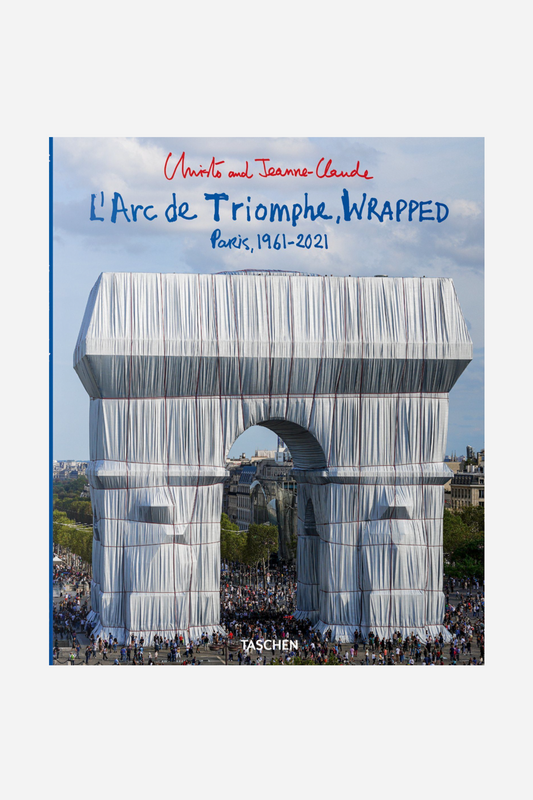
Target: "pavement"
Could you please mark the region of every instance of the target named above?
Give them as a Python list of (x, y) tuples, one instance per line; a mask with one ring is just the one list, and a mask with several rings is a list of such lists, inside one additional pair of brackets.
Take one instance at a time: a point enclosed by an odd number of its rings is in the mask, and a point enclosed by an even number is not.
[[(201, 645), (198, 649), (194, 648), (194, 656), (199, 665), (214, 666), (222, 666), (226, 664), (224, 650), (215, 651), (210, 650), (209, 646)], [(88, 666), (114, 666), (114, 659), (118, 658), (121, 666), (134, 666), (131, 662), (120, 662), (120, 644), (115, 653), (111, 647), (108, 651), (107, 660), (103, 659), (103, 655), (97, 651), (96, 658), (91, 655)], [(54, 659), (54, 665), (65, 666), (70, 666), (69, 657), (71, 652), (77, 653), (66, 640), (59, 640), (59, 646), (60, 650), (59, 659)], [(167, 652), (163, 647), (153, 665), (169, 667), (182, 666), (185, 659), (185, 647), (180, 647), (181, 661), (173, 662), (167, 662)], [(74, 660), (74, 665), (87, 666), (85, 662), (85, 649), (90, 642), (89, 638), (79, 631), (76, 635), (81, 646), (79, 656)], [(466, 653), (459, 658), (459, 665), (467, 665), (470, 658), (480, 659), (480, 651), (474, 636), (470, 654)], [(360, 643), (357, 658), (349, 664), (355, 666), (365, 665), (365, 649)], [(154, 657), (154, 648), (144, 646), (144, 666), (148, 665), (149, 656)], [(351, 643), (339, 644), (340, 657), (344, 659), (344, 654), (352, 647)], [(264, 651), (267, 657), (267, 663), (278, 656), (279, 651)], [(452, 605), (457, 605), (460, 600), (460, 593), (455, 593), (449, 597)], [(233, 651), (233, 661), (229, 660), (227, 666), (239, 666), (237, 658), (238, 651)], [(444, 645), (445, 659), (443, 664), (448, 665), (449, 645)], [(400, 666), (409, 666), (409, 656), (407, 656)], [(252, 662), (255, 662), (257, 654), (251, 651)], [(415, 666), (426, 666), (422, 660)], [(65, 586), (64, 593), (69, 592), (69, 588)], [(59, 601), (59, 597), (54, 597), (54, 603)], [(372, 654), (370, 650), (370, 664)]]

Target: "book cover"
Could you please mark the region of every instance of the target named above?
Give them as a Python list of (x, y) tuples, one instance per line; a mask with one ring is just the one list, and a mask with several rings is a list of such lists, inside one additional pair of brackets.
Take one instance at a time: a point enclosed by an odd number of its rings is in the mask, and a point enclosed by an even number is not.
[(54, 138), (51, 142), (53, 389), (51, 664), (239, 666), (480, 664), (484, 659), (483, 193), (484, 143), (481, 138)]

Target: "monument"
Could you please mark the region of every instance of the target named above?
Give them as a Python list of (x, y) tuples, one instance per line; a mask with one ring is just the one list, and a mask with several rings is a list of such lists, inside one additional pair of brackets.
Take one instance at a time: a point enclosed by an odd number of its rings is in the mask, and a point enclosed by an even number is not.
[(286, 272), (246, 271), (220, 274), (108, 273), (100, 276), (89, 297), (74, 356), (74, 366), (90, 398), (90, 462), (88, 473), (94, 518), (92, 613), (96, 636), (101, 630), (125, 643), (133, 634), (149, 643), (155, 634), (192, 639), (219, 631), (220, 523), (226, 457), (237, 437), (252, 425), (266, 426), (285, 441), (292, 455), (298, 488), (297, 617), (310, 619), (321, 634), (331, 628), (333, 640), (352, 641), (355, 630), (388, 638), (395, 630), (425, 638), (447, 632), (442, 623), (444, 612), (442, 535), (443, 485), (452, 475), (444, 461), (448, 420), (448, 393), (472, 358), (472, 346), (451, 279), (320, 276)]

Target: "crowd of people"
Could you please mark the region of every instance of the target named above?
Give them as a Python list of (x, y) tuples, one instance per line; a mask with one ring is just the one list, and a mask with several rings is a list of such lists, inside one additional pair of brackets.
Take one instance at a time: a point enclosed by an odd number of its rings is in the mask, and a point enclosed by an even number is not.
[(53, 621), (53, 650), (54, 658), (59, 660), (60, 654), (59, 640), (66, 641), (68, 646), (72, 648), (69, 658), (72, 664), (73, 651), (77, 652), (73, 660), (80, 655), (79, 633), (85, 631), (87, 624), (86, 618), (89, 610), (90, 582), (90, 577), (88, 573), (72, 568), (54, 565), (53, 572), (53, 590), (54, 600), (52, 613)]
[[(446, 643), (442, 633), (423, 642), (413, 633), (406, 636), (397, 630), (386, 640), (370, 631), (366, 637), (355, 631), (353, 642), (343, 644), (331, 641), (331, 630), (321, 637), (309, 621), (295, 618), (297, 579), (295, 568), (285, 565), (271, 566), (264, 580), (258, 573), (252, 585), (245, 584), (238, 573), (234, 574), (228, 565), (223, 565), (220, 592), (220, 623), (225, 635), (216, 633), (211, 639), (206, 632), (191, 642), (178, 633), (173, 638), (156, 635), (148, 648), (143, 638), (132, 635), (130, 641), (122, 645), (111, 633), (95, 637), (87, 620), (89, 610), (90, 578), (88, 573), (63, 566), (54, 568), (53, 648), (55, 663), (83, 664), (146, 665), (168, 664), (201, 665), (212, 649), (227, 662), (242, 665), (289, 664), (381, 665), (466, 665), (482, 665), (484, 661), (484, 590), (478, 581), (446, 578), (444, 583), (445, 603), (444, 625), (453, 638)], [(266, 649), (262, 643), (286, 641), (299, 643), (283, 649)], [(60, 640), (70, 648), (68, 655), (61, 653)]]
[[(321, 638), (309, 621), (295, 619), (297, 577), (294, 567), (273, 567), (267, 575), (266, 585), (251, 587), (233, 583), (231, 571), (223, 571), (221, 585), (221, 619), (230, 639), (254, 641), (254, 647), (238, 655), (238, 664), (293, 663), (323, 664), (408, 665), (424, 664), (429, 665), (460, 664), (479, 665), (484, 663), (484, 599), (482, 587), (477, 579), (459, 581), (452, 578), (446, 579), (444, 586), (446, 604), (444, 622), (453, 639), (446, 645), (443, 633), (423, 641), (413, 632), (406, 636), (396, 630), (389, 639), (381, 638), (370, 630), (366, 637), (355, 631), (353, 643), (344, 644), (331, 642), (331, 630)], [(256, 645), (267, 640), (284, 640), (298, 640), (298, 649), (281, 654), (274, 651), (267, 653)]]

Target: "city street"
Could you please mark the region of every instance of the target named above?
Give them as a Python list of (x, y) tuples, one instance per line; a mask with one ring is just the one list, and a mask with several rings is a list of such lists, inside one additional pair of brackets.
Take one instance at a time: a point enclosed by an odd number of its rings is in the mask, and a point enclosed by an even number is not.
[[(54, 658), (54, 665), (71, 666), (70, 653), (75, 655), (74, 665), (86, 666), (85, 651), (91, 641), (84, 633), (78, 632), (76, 636), (80, 646), (79, 654), (76, 658), (76, 650), (68, 641), (59, 639), (59, 658)], [(196, 665), (215, 666), (225, 666), (226, 658), (224, 646), (214, 649), (212, 645), (202, 644), (198, 647), (194, 646), (193, 657)], [(155, 647), (144, 647), (144, 666), (148, 666), (151, 658), (154, 666), (183, 666), (186, 660), (191, 667), (191, 657), (186, 654), (186, 647), (179, 648), (180, 658), (174, 662), (168, 660), (169, 651), (163, 647), (155, 658)], [(347, 665), (353, 666), (366, 665), (366, 651), (368, 650), (370, 665), (379, 665), (378, 650), (374, 664), (372, 658), (373, 652), (371, 647), (365, 648), (364, 644), (359, 643), (357, 657), (350, 658), (350, 649), (354, 646), (349, 643), (335, 645), (338, 649), (338, 656), (344, 665), (346, 652), (349, 656)], [(117, 658), (121, 666), (134, 666), (132, 661), (121, 661), (121, 645), (115, 651), (109, 646), (106, 659), (98, 649), (95, 657), (91, 655), (88, 662), (88, 666), (114, 666)], [(468, 665), (470, 658), (479, 664), (482, 654), (475, 635), (471, 642), (471, 651), (460, 655), (456, 665)], [(263, 650), (262, 654), (250, 649), (251, 665), (257, 665), (258, 656), (266, 655), (266, 665), (270, 665), (273, 659), (279, 659), (280, 651)], [(239, 666), (238, 658), (239, 648), (228, 648), (228, 666)], [(450, 596), (451, 605), (456, 606), (467, 597), (467, 591), (454, 591)], [(443, 649), (443, 657), (444, 665), (450, 665), (449, 651), (450, 647), (447, 643)], [(63, 595), (73, 592), (72, 587), (66, 583), (63, 588)], [(394, 664), (401, 666), (409, 666), (409, 655), (405, 654), (403, 663)], [(54, 597), (54, 606), (58, 606), (60, 600), (59, 591)], [(423, 657), (413, 665), (425, 666)], [(332, 648), (335, 643), (328, 643), (328, 649)], [(283, 659), (288, 653), (282, 653)], [(474, 618), (469, 622), (477, 622)], [(423, 655), (424, 645), (421, 649)], [(137, 666), (142, 665), (137, 661)]]

